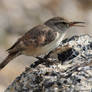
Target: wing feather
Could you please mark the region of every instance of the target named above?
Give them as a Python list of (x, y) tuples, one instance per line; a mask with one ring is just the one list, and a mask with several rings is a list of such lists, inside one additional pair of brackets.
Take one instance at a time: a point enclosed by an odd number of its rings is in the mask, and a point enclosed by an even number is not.
[(56, 32), (50, 28), (44, 25), (40, 25), (36, 27), (26, 33), (22, 38), (23, 42), (24, 42), (24, 44), (28, 46), (33, 45), (36, 47), (38, 47), (43, 46), (48, 44), (54, 40), (56, 36)]
[(23, 35), (25, 36), (23, 36), (10, 48), (8, 50), (9, 53), (13, 53), (17, 51), (23, 50), (27, 48), (28, 49), (30, 47), (36, 48), (39, 47), (44, 46), (48, 44), (54, 40), (56, 36), (56, 32), (50, 28), (45, 25), (39, 25), (30, 30), (26, 33)]

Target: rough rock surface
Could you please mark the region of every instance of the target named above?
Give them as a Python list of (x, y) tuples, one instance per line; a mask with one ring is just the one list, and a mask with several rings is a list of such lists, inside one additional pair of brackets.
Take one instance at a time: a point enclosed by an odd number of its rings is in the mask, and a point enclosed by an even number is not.
[(72, 37), (69, 39), (64, 40), (58, 48), (62, 47), (63, 46), (68, 44), (71, 49), (65, 51), (60, 53), (61, 52), (57, 53), (57, 58), (60, 60), (57, 60), (55, 56), (55, 58), (53, 57), (52, 59), (49, 55), (49, 59), (52, 61), (42, 62), (42, 64), (40, 64), (36, 63), (40, 61), (35, 61), (37, 62), (33, 64), (34, 67), (34, 64), (38, 64), (39, 65), (35, 66), (35, 68), (31, 66), (27, 68), (26, 69), (20, 76), (16, 78), (12, 84), (7, 88), (5, 92), (92, 92), (92, 37), (88, 35), (82, 35), (80, 36), (76, 36)]

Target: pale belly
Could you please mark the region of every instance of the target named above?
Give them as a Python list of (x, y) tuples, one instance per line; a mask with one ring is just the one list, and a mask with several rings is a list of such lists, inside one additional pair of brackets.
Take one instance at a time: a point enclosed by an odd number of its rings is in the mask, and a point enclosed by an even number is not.
[(36, 48), (32, 49), (29, 49), (24, 52), (25, 55), (32, 56), (36, 57), (37, 56), (43, 55), (48, 53), (54, 49), (58, 46), (59, 46), (60, 43), (63, 39), (65, 35), (66, 34), (60, 35), (58, 33), (56, 39), (47, 45), (46, 45), (43, 47)]

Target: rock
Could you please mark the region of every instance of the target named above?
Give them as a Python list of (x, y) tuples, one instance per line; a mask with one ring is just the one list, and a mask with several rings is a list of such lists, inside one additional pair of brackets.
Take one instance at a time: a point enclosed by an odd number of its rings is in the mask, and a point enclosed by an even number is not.
[[(83, 35), (79, 36), (74, 36), (69, 39), (67, 39), (63, 40), (60, 46), (53, 51), (46, 56), (48, 57), (44, 57), (43, 62), (41, 59), (37, 61), (29, 67), (25, 69), (25, 70), (20, 76), (16, 78), (12, 84), (4, 91), (7, 92), (92, 92), (92, 37), (88, 35)], [(57, 51), (58, 50), (64, 46), (67, 46), (72, 47), (64, 51)], [(54, 55), (53, 57), (51, 57), (53, 52), (55, 52), (56, 50), (57, 52), (56, 54), (58, 55)], [(34, 67), (31, 66), (33, 65)], [(47, 62), (46, 60), (47, 58)], [(57, 57), (54, 57), (55, 56)]]

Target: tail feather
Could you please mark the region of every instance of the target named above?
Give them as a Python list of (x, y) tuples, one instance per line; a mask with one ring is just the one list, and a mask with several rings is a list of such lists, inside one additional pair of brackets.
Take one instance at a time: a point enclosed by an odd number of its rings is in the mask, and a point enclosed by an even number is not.
[(0, 62), (0, 70), (4, 68), (9, 62), (18, 56), (20, 55), (17, 53), (12, 53), (14, 54), (9, 54), (6, 58), (1, 64)]

